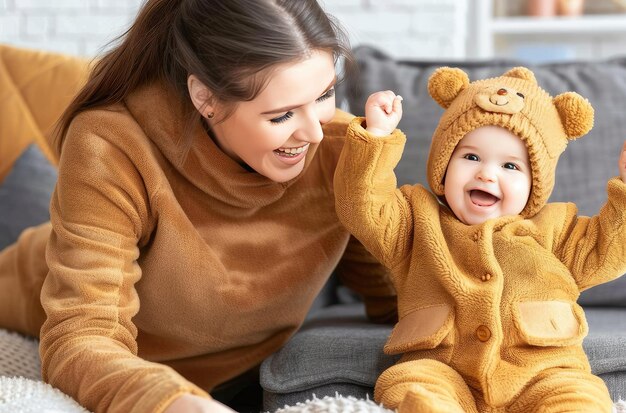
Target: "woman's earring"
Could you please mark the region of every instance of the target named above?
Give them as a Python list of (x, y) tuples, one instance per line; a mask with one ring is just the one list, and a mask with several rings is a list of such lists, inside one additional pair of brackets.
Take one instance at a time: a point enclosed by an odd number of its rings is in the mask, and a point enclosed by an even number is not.
[(209, 112), (206, 114), (206, 118), (208, 119), (212, 119), (214, 116), (215, 115), (214, 112)]

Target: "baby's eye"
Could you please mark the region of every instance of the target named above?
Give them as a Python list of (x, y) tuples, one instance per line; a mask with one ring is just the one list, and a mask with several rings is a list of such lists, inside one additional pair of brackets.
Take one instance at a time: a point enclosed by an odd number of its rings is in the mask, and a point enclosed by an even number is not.
[(480, 159), (477, 155), (473, 154), (468, 154), (464, 155), (464, 158), (471, 161), (479, 161)]
[(503, 167), (506, 169), (515, 170), (519, 170), (518, 166), (516, 164), (509, 162), (508, 162), (503, 165)]

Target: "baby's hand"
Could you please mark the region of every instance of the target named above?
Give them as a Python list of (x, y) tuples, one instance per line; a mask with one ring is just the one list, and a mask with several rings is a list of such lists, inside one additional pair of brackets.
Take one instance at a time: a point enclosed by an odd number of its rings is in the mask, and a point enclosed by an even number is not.
[(391, 91), (382, 91), (371, 94), (365, 105), (366, 125), (366, 130), (371, 133), (378, 136), (385, 136), (390, 134), (397, 126), (402, 116), (402, 97)]
[(624, 146), (622, 148), (622, 153), (619, 158), (619, 173), (622, 178), (622, 182), (626, 182), (626, 142), (624, 142)]

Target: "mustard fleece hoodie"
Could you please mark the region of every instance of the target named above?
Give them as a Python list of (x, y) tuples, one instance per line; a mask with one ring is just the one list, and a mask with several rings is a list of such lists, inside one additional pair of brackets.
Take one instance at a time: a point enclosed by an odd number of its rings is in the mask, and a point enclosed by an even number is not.
[[(186, 112), (174, 93), (159, 83), (138, 89), (123, 103), (82, 113), (71, 124), (59, 161), (59, 179), (51, 204), (51, 223), (25, 231), (16, 244), (0, 252), (0, 316), (3, 326), (37, 336), (40, 330), (43, 378), (94, 412), (161, 412), (175, 396), (188, 392), (206, 396), (214, 387), (255, 366), (283, 345), (302, 323), (312, 301), (336, 266), (342, 281), (364, 296), (370, 317), (384, 319), (395, 311), (395, 293), (387, 278), (387, 273), (341, 225), (335, 213), (332, 178), (351, 115), (338, 111), (335, 119), (324, 127), (325, 140), (308, 151), (305, 170), (294, 180), (278, 184), (242, 167), (219, 150), (201, 126), (185, 131)], [(192, 141), (183, 139), (188, 131)]]
[[(611, 401), (603, 382), (592, 374), (581, 343), (588, 330), (583, 310), (576, 302), (582, 290), (614, 279), (626, 272), (626, 185), (618, 176), (608, 181), (608, 200), (596, 217), (579, 216), (573, 203), (544, 203), (550, 194), (556, 160), (566, 144), (548, 142), (553, 158), (539, 151), (543, 140), (566, 139), (559, 117), (566, 119), (565, 108), (558, 115), (549, 96), (540, 90), (528, 69), (515, 69), (501, 77), (470, 83), (456, 72), (444, 68), (442, 87), (449, 106), (433, 138), (429, 163), (429, 177), (438, 193), (450, 154), (465, 132), (491, 122), (514, 130), (522, 135), (532, 149), (531, 160), (538, 167), (533, 172), (534, 193), (522, 214), (491, 219), (479, 225), (464, 225), (437, 196), (420, 185), (406, 185), (399, 188), (393, 171), (400, 159), (406, 139), (400, 129), (385, 137), (372, 136), (363, 128), (363, 118), (355, 118), (349, 125), (346, 142), (335, 176), (337, 213), (348, 229), (389, 269), (398, 294), (398, 321), (385, 347), (386, 353), (403, 355), (399, 363), (380, 376), (374, 397), (394, 409), (412, 389), (418, 394), (430, 391), (459, 397), (448, 406), (439, 402), (429, 408), (416, 402), (404, 411), (458, 412), (533, 412), (540, 401), (563, 389), (571, 396), (557, 411), (611, 411)], [(533, 387), (545, 374), (560, 372), (577, 377), (571, 381), (555, 382), (539, 391)], [(589, 115), (571, 102), (582, 102), (579, 97), (568, 94), (554, 100), (558, 106), (565, 98), (573, 116)], [(588, 395), (596, 403), (591, 410), (576, 408), (575, 394)], [(511, 111), (498, 97), (509, 96), (518, 106)], [(558, 127), (540, 129), (542, 118), (557, 123)], [(496, 105), (481, 97), (491, 92)], [(524, 391), (529, 395), (509, 410)], [(526, 126), (527, 132), (514, 129), (518, 124), (539, 126)], [(575, 133), (583, 130), (576, 123)]]

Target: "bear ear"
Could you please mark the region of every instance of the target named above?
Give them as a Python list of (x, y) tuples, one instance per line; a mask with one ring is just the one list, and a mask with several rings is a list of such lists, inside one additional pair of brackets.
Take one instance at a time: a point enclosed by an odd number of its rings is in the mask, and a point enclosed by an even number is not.
[(430, 77), (428, 83), (428, 89), (431, 96), (442, 108), (448, 108), (453, 100), (457, 97), (459, 93), (469, 85), (469, 77), (465, 72), (458, 68), (442, 67), (436, 70)]
[(533, 83), (537, 84), (537, 81), (533, 72), (527, 68), (519, 66), (520, 67), (515, 67), (503, 74), (503, 76), (517, 78), (529, 81)]
[(576, 139), (586, 134), (592, 129), (594, 122), (594, 110), (589, 101), (578, 94), (574, 92), (567, 92), (554, 97), (553, 102), (558, 112), (567, 137), (570, 141)]

